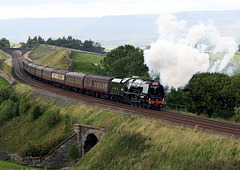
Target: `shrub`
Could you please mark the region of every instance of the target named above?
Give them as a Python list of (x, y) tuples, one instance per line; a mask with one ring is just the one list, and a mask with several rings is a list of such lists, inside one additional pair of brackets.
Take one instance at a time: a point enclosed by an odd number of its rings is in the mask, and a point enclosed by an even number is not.
[(26, 113), (28, 110), (30, 106), (30, 99), (28, 97), (24, 96), (23, 95), (20, 99), (19, 109), (19, 113), (20, 115)]
[(69, 115), (67, 115), (69, 114), (65, 115), (64, 120), (65, 125), (64, 130), (66, 134), (67, 134), (72, 131), (71, 126), (72, 128), (72, 123)]
[(237, 108), (236, 106), (235, 110), (235, 114), (231, 119), (236, 122), (240, 122), (240, 107)]
[(19, 108), (18, 107), (18, 103), (15, 102), (10, 99), (7, 100), (3, 102), (2, 103), (0, 106), (0, 125), (4, 123), (6, 121), (8, 121), (15, 117), (19, 116), (19, 111), (18, 113)]
[(54, 108), (56, 107), (48, 109), (44, 115), (44, 121), (49, 128), (50, 126), (50, 128), (54, 126), (61, 121), (60, 110), (59, 108)]
[(39, 105), (34, 105), (31, 109), (29, 113), (29, 117), (31, 121), (32, 119), (32, 121), (38, 119), (42, 114), (42, 113), (41, 109)]
[(6, 100), (10, 98), (11, 94), (11, 90), (7, 87), (3, 87), (5, 88), (0, 88), (0, 104)]

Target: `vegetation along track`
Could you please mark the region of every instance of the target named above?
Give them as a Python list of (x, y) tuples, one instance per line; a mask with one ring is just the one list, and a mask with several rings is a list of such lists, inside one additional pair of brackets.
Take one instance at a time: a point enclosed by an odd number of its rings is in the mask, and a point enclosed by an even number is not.
[(100, 108), (109, 109), (128, 114), (140, 115), (149, 118), (153, 118), (159, 120), (164, 120), (176, 123), (180, 125), (186, 125), (192, 127), (200, 128), (204, 130), (209, 130), (222, 133), (227, 134), (233, 135), (238, 138), (240, 137), (240, 124), (237, 124), (219, 121), (200, 117), (182, 114), (164, 110), (160, 111), (150, 110), (136, 107), (107, 100), (97, 98), (90, 96), (84, 95), (70, 91), (67, 91), (63, 89), (53, 87), (53, 86), (40, 82), (34, 79), (27, 75), (23, 69), (22, 64), (22, 57), (20, 51), (16, 51), (12, 53), (13, 59), (13, 75), (19, 82), (30, 85), (35, 88), (42, 89), (51, 92), (77, 100), (82, 103), (89, 104), (93, 105)]

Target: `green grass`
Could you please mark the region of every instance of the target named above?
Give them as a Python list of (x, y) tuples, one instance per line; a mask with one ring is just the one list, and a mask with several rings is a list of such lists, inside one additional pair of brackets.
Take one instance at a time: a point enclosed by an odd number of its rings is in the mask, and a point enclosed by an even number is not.
[(4, 161), (0, 161), (0, 169), (3, 170), (14, 170), (29, 169), (43, 169), (41, 168), (28, 167), (16, 164), (9, 162)]
[(4, 87), (9, 86), (8, 80), (7, 82), (3, 77), (1, 77), (0, 75), (0, 88)]
[(2, 60), (6, 59), (6, 56), (0, 52), (0, 56)]
[(93, 74), (95, 73), (95, 69), (97, 65), (99, 65), (101, 60), (105, 57), (104, 56), (91, 54), (79, 53), (72, 51), (71, 59), (74, 61), (74, 66), (72, 70), (72, 71)]

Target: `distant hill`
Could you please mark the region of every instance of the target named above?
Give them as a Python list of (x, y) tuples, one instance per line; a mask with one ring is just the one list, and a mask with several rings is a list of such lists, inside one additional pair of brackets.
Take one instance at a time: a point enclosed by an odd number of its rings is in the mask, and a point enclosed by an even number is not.
[[(96, 41), (100, 42), (103, 47), (111, 48), (126, 44), (130, 44), (141, 47), (144, 47), (150, 44), (157, 39), (158, 35), (157, 30), (157, 26), (155, 22), (159, 15), (127, 15), (125, 16), (111, 16), (87, 18), (49, 18), (39, 19), (35, 18), (17, 19), (0, 20), (0, 37), (5, 37), (12, 42), (26, 42), (29, 35), (30, 37), (41, 35), (40, 36), (46, 39), (50, 37), (52, 38), (56, 38), (70, 35), (83, 41), (91, 39), (96, 42)], [(222, 35), (233, 35), (240, 38), (240, 10), (235, 10), (233, 11), (206, 11), (184, 12), (172, 14), (179, 19), (185, 20), (189, 26), (199, 23), (199, 21), (211, 21)]]

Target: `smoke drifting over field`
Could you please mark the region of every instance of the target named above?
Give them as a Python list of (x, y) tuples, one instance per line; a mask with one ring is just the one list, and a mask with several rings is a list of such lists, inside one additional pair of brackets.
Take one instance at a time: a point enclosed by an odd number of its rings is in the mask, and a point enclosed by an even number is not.
[[(158, 26), (159, 37), (157, 41), (151, 44), (151, 48), (144, 51), (145, 64), (149, 67), (151, 77), (155, 77), (160, 73), (161, 83), (164, 85), (174, 86), (175, 88), (185, 86), (191, 78), (194, 73), (200, 72), (204, 72), (208, 71), (213, 72), (221, 72), (226, 66), (232, 57), (233, 57), (237, 47), (235, 40), (229, 37), (222, 37), (211, 24), (206, 24), (200, 23), (197, 25), (187, 28), (185, 20), (177, 21), (174, 16), (170, 15), (166, 15), (158, 18), (156, 22)], [(209, 58), (209, 54), (201, 52), (206, 50), (210, 50), (214, 53), (219, 52), (228, 52), (223, 58), (221, 62), (216, 63), (210, 68)]]

